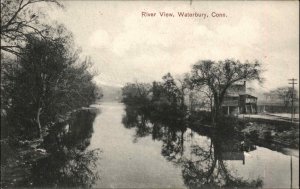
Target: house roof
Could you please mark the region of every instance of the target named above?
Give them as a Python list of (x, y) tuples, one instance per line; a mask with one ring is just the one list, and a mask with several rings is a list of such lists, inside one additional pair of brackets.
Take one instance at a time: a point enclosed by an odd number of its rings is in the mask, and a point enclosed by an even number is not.
[(244, 96), (252, 98), (258, 98), (249, 94), (242, 94), (239, 96)]
[(246, 82), (242, 83), (244, 84), (238, 83), (240, 84), (234, 84), (228, 88), (225, 96), (228, 97), (235, 97), (246, 96), (250, 98), (256, 98), (256, 99), (258, 98), (249, 94), (247, 94), (246, 87)]
[(227, 92), (226, 92), (228, 96), (237, 96), (241, 94), (245, 94), (246, 90), (246, 88), (244, 84), (235, 84), (233, 85), (227, 89)]

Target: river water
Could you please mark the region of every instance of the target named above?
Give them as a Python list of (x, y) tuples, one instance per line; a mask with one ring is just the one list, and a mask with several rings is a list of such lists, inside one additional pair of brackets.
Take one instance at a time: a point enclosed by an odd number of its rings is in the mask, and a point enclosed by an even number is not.
[[(210, 137), (202, 135), (191, 130), (187, 129), (181, 131), (171, 132), (167, 129), (157, 136), (140, 130), (138, 127), (131, 127), (124, 125), (125, 108), (124, 104), (111, 102), (93, 106), (102, 111), (96, 117), (93, 124), (94, 131), (88, 149), (91, 150), (98, 148), (101, 150), (100, 157), (97, 161), (93, 170), (99, 172), (99, 177), (92, 186), (96, 188), (183, 188), (203, 186), (208, 183), (214, 183), (221, 187), (225, 183), (232, 184), (230, 186), (250, 186), (249, 184), (257, 183), (264, 188), (287, 188), (299, 186), (299, 161), (298, 157), (299, 151), (293, 152), (293, 155), (289, 154), (289, 149), (285, 154), (262, 147), (256, 146), (247, 151), (231, 150), (234, 148), (227, 148), (236, 145), (232, 140), (215, 142)], [(152, 132), (156, 129), (152, 128)]]

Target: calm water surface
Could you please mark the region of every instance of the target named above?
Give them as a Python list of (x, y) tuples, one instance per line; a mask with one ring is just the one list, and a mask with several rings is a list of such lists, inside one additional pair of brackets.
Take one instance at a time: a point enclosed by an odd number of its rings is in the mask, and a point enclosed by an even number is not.
[(91, 150), (98, 148), (102, 151), (100, 157), (97, 161), (94, 170), (99, 172), (99, 178), (92, 187), (101, 188), (186, 188), (189, 186), (201, 186), (209, 172), (214, 183), (218, 182), (220, 186), (226, 180), (234, 181), (234, 183), (243, 183), (261, 180), (263, 188), (287, 188), (299, 186), (299, 162), (298, 157), (299, 151), (293, 152), (293, 156), (274, 151), (263, 147), (256, 146), (256, 149), (249, 150), (248, 152), (243, 151), (229, 150), (228, 146), (235, 146), (230, 142), (222, 141), (217, 143), (208, 137), (199, 134), (188, 129), (178, 132), (171, 133), (168, 131), (168, 136), (159, 136), (149, 135), (142, 133), (135, 127), (127, 128), (123, 124), (122, 120), (125, 114), (125, 108), (123, 104), (119, 103), (103, 103), (100, 105), (94, 105), (101, 110), (95, 119), (93, 125), (94, 131), (88, 149)]

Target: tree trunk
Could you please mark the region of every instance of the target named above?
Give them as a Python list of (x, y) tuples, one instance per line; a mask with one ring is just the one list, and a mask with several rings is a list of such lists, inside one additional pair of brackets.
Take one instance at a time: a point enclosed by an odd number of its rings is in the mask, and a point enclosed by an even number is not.
[(215, 97), (214, 104), (214, 108), (212, 109), (214, 109), (212, 117), (213, 123), (213, 125), (217, 125), (215, 124), (218, 123), (220, 116), (221, 118), (222, 112), (222, 101), (218, 100), (220, 99)]
[(38, 129), (38, 134), (39, 138), (42, 138), (42, 130), (40, 121), (40, 117), (42, 108), (38, 108), (36, 116), (36, 122)]
[(183, 156), (184, 148), (184, 131), (181, 131), (181, 139), (180, 137), (181, 141), (180, 140), (181, 143), (181, 156)]
[(211, 119), (213, 126), (215, 124), (215, 120), (213, 115), (214, 113), (213, 101), (211, 97), (209, 100), (210, 100), (210, 109), (212, 116), (211, 115)]
[(182, 93), (181, 100), (181, 108), (183, 108), (185, 104), (184, 103), (184, 95)]

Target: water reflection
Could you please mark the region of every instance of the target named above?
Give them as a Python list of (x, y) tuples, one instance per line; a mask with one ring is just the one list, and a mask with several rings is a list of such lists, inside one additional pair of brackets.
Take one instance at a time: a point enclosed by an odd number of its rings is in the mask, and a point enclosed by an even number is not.
[(48, 135), (44, 140), (42, 146), (50, 155), (46, 158), (39, 160), (33, 167), (31, 171), (31, 176), (27, 181), (27, 186), (46, 187), (91, 187), (94, 182), (99, 178), (99, 174), (93, 170), (96, 161), (98, 160), (100, 151), (99, 149), (88, 151), (85, 149), (89, 146), (91, 137), (93, 132), (93, 122), (97, 113), (86, 110), (82, 110), (72, 115), (70, 119), (67, 122), (59, 123), (53, 126)]
[(218, 132), (211, 133), (211, 131), (207, 130), (198, 131), (201, 136), (207, 136), (206, 140), (202, 141), (194, 137), (194, 132), (187, 128), (187, 123), (184, 118), (184, 117), (168, 115), (161, 115), (153, 113), (147, 110), (142, 110), (133, 106), (126, 106), (125, 110), (126, 114), (123, 118), (123, 123), (126, 128), (136, 128), (135, 139), (136, 142), (140, 137), (151, 136), (153, 140), (162, 141), (162, 145), (161, 154), (169, 161), (181, 168), (183, 180), (185, 185), (190, 188), (199, 188), (203, 187), (207, 188), (224, 187), (262, 187), (263, 183), (261, 178), (251, 179), (245, 179), (237, 175), (235, 170), (228, 168), (227, 163), (229, 161), (240, 161), (245, 164), (244, 151), (250, 151), (256, 148), (250, 141), (246, 141), (238, 137), (232, 137), (228, 138), (226, 132)]
[(178, 161), (183, 165), (183, 171), (182, 171), (185, 184), (192, 188), (196, 187), (197, 188), (202, 186), (209, 187), (223, 186), (224, 187), (261, 187), (263, 183), (261, 179), (259, 178), (255, 180), (245, 180), (242, 178), (235, 175), (231, 169), (227, 168), (225, 161), (229, 161), (236, 160), (241, 161), (245, 164), (245, 159), (244, 154), (241, 148), (238, 144), (238, 141), (226, 141), (222, 140), (222, 142), (218, 136), (213, 136), (210, 142), (207, 146), (203, 146), (195, 145), (191, 147), (191, 152), (192, 158), (188, 158), (184, 157)]

